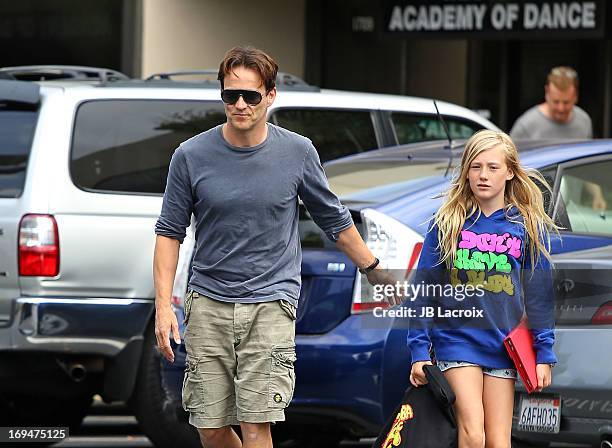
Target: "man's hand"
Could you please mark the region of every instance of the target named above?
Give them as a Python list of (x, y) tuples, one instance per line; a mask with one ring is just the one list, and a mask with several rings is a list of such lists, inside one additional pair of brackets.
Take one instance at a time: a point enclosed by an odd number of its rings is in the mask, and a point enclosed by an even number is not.
[(607, 203), (603, 195), (598, 195), (593, 197), (592, 206), (593, 210), (604, 212), (607, 208)]
[(174, 363), (174, 354), (170, 345), (170, 334), (171, 332), (176, 345), (181, 343), (178, 322), (175, 314), (170, 306), (163, 306), (156, 309), (155, 324), (155, 332), (158, 348), (160, 352), (169, 362)]
[(586, 181), (584, 185), (587, 192), (591, 195), (592, 199), (592, 206), (593, 210), (602, 212), (607, 209), (607, 203), (604, 197), (603, 192), (601, 186), (595, 183)]
[[(378, 267), (371, 271), (366, 274), (367, 279), (370, 285), (388, 285), (386, 284), (397, 285), (397, 280), (388, 270)], [(391, 306), (400, 305), (403, 301), (404, 297), (400, 295), (396, 295), (390, 296), (385, 295), (385, 301)]]
[(537, 392), (541, 392), (544, 388), (549, 387), (552, 381), (552, 367), (548, 364), (537, 364), (536, 368), (537, 378), (538, 379)]
[[(375, 259), (374, 255), (368, 248), (362, 239), (355, 226), (352, 226), (340, 232), (338, 235), (337, 247), (345, 253), (357, 267), (364, 269), (372, 265)], [(378, 285), (397, 284), (397, 279), (387, 270), (381, 269), (380, 265), (366, 274), (368, 282), (372, 285)], [(385, 300), (392, 306), (402, 303), (404, 297), (398, 296), (393, 297), (386, 297)]]
[(174, 362), (174, 355), (169, 343), (170, 332), (172, 332), (175, 343), (180, 344), (180, 339), (177, 319), (171, 307), (170, 303), (179, 253), (179, 241), (175, 239), (167, 237), (161, 235), (157, 235), (154, 257), (154, 267), (153, 271), (156, 295), (155, 306), (156, 310), (155, 323), (155, 331), (158, 348), (163, 356), (170, 362)]
[(425, 373), (422, 366), (428, 365), (432, 365), (432, 361), (416, 361), (412, 365), (410, 376), (410, 382), (413, 386), (417, 387), (421, 385), (424, 385), (428, 383)]

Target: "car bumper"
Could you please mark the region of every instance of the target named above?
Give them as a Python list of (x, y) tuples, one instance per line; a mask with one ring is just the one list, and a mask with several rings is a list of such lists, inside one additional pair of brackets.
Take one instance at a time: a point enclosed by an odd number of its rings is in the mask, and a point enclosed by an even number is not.
[(561, 413), (560, 432), (556, 434), (548, 434), (517, 431), (519, 394), (525, 392), (523, 385), (517, 382), (513, 429), (513, 433), (518, 439), (534, 442), (548, 441), (595, 445), (599, 446), (601, 439), (612, 437), (612, 379), (610, 373), (612, 369), (612, 359), (609, 355), (609, 348), (612, 344), (612, 326), (597, 326), (569, 327), (557, 326), (555, 333), (556, 340), (554, 348), (559, 361), (553, 371), (552, 385), (544, 391), (548, 393), (557, 394), (561, 397)]
[(86, 298), (61, 298), (21, 297), (13, 300), (10, 320), (0, 328), (0, 351), (22, 352), (27, 351), (47, 352), (71, 354), (92, 354), (113, 357), (123, 350), (132, 339), (141, 338), (154, 310), (153, 300)]
[(594, 446), (598, 446), (603, 439), (611, 440), (612, 434), (612, 419), (599, 419), (572, 417), (563, 417), (561, 423), (561, 428), (559, 433), (555, 434), (527, 432), (517, 431), (516, 426), (519, 419), (513, 418), (513, 435), (520, 440), (528, 442), (537, 443), (554, 442), (580, 444), (586, 444)]

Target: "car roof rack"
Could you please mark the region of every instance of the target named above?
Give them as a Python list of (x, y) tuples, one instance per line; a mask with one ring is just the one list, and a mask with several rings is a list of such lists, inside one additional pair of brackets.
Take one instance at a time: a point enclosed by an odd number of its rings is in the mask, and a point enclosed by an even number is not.
[[(177, 78), (183, 76), (203, 76), (204, 80), (197, 83), (203, 83), (211, 87), (218, 87), (219, 84), (217, 80), (218, 70), (212, 69), (198, 69), (194, 70), (189, 70), (155, 73), (144, 79), (145, 82), (164, 81), (173, 81), (173, 78)], [(320, 91), (318, 87), (310, 85), (300, 78), (289, 73), (279, 72), (276, 79), (277, 88), (283, 90), (308, 91)], [(189, 83), (195, 83), (197, 81), (188, 80)]]
[(110, 69), (84, 66), (60, 65), (32, 65), (30, 66), (24, 66), (6, 67), (0, 68), (0, 78), (27, 81), (38, 81), (61, 80), (65, 79), (79, 81), (99, 81), (104, 82), (124, 80), (130, 80), (128, 76), (118, 71)]
[(202, 77), (202, 80), (196, 80), (190, 79), (180, 82), (185, 82), (195, 84), (199, 84), (203, 83), (210, 87), (218, 87), (219, 84), (216, 78), (217, 76), (217, 70), (207, 69), (200, 70), (196, 69), (197, 70), (184, 70), (156, 73), (151, 75), (144, 79), (145, 84), (157, 81), (175, 81), (174, 78), (187, 77)]

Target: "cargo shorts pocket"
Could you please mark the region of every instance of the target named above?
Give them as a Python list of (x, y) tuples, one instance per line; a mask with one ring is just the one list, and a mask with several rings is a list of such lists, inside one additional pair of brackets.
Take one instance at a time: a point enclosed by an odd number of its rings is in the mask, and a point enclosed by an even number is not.
[(293, 319), (291, 320), (296, 320), (297, 315), (296, 312), (296, 307), (292, 304), (287, 301), (281, 299), (278, 302), (281, 308), (289, 318)]
[(295, 346), (276, 346), (272, 348), (271, 357), (271, 365), (268, 390), (268, 407), (274, 409), (283, 409), (287, 407), (292, 399), (295, 386), (295, 378), (294, 363), (296, 359)]
[(186, 326), (188, 322), (190, 314), (191, 314), (191, 310), (194, 297), (198, 297), (199, 295), (198, 293), (190, 289), (187, 293), (185, 297), (183, 311), (184, 309), (184, 316), (183, 325)]
[(202, 412), (204, 408), (204, 382), (200, 371), (199, 360), (198, 358), (188, 356), (186, 360), (185, 372), (182, 389), (182, 402), (184, 411), (198, 412)]

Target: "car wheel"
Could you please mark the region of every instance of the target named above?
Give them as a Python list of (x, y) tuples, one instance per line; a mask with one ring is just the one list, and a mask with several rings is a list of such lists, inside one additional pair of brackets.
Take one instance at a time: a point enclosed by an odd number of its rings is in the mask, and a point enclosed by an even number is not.
[(188, 448), (201, 448), (198, 431), (188, 423), (186, 413), (179, 407), (162, 382), (162, 359), (157, 349), (153, 326), (149, 326), (146, 333), (143, 351), (133, 394), (129, 401), (130, 406), (136, 417), (142, 430), (157, 448), (175, 447)]

